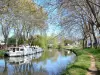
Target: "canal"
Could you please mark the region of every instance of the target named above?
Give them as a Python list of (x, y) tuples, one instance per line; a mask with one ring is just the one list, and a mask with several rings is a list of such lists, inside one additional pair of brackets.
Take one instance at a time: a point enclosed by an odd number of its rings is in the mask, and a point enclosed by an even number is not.
[(50, 50), (46, 51), (48, 50), (44, 51), (44, 52), (31, 55), (20, 57), (14, 57), (0, 58), (0, 75), (61, 75), (62, 72), (66, 69), (68, 65), (74, 63), (76, 59), (76, 55), (72, 52), (68, 53), (67, 52), (65, 53), (64, 51), (52, 50)]

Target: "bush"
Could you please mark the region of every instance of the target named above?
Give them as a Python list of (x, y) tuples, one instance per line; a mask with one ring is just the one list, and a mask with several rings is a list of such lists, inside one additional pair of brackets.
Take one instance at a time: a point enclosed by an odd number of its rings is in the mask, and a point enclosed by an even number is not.
[[(16, 45), (16, 38), (14, 37), (10, 37), (12, 38), (8, 38), (8, 46), (12, 45)], [(18, 45), (20, 45), (24, 44), (24, 38), (22, 37), (20, 37), (18, 41)]]
[(12, 37), (10, 38), (8, 38), (8, 45), (16, 45), (16, 39)]
[(47, 48), (47, 41), (45, 36), (36, 35), (36, 36), (30, 38), (28, 42), (30, 43), (31, 41), (31, 45), (37, 45), (43, 48)]
[(24, 44), (24, 38), (22, 37), (20, 37), (18, 41), (18, 45), (20, 45)]

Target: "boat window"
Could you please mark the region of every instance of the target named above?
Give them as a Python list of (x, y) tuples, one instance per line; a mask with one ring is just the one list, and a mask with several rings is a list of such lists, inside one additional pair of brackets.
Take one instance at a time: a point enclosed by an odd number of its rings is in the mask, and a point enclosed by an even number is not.
[(13, 48), (13, 52), (15, 52), (15, 48)]
[(100, 31), (99, 29), (99, 33), (100, 35)]
[(16, 62), (16, 64), (19, 64), (19, 62)]
[(10, 64), (15, 64), (15, 62), (10, 62)]
[(20, 51), (23, 51), (25, 49), (20, 49)]
[(23, 61), (20, 61), (20, 63), (23, 63)]
[(32, 48), (35, 49), (35, 47)]

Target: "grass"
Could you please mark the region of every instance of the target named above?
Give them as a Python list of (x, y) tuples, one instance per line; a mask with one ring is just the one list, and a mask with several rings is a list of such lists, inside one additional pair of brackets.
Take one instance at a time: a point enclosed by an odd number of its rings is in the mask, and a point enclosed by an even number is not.
[(4, 57), (5, 50), (0, 50), (0, 57)]
[(99, 70), (100, 68), (100, 49), (83, 49), (85, 50), (74, 49), (74, 51), (75, 51), (77, 55), (77, 59), (75, 63), (69, 66), (68, 65), (68, 69), (67, 67), (66, 69), (62, 75), (86, 75), (87, 71), (88, 67), (89, 69), (90, 63), (90, 58), (88, 54), (88, 52), (92, 54), (96, 59), (96, 65)]
[(84, 50), (88, 52), (90, 53), (95, 57), (96, 61), (96, 65), (99, 70), (100, 68), (100, 48), (98, 49), (88, 49), (90, 50), (86, 49)]

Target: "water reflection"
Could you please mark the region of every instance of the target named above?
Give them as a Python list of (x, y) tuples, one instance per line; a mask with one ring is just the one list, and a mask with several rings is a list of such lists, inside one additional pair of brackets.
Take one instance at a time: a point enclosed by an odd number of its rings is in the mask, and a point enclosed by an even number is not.
[(57, 75), (61, 74), (61, 73), (67, 66), (69, 64), (74, 62), (76, 57), (75, 54), (71, 54), (67, 56), (63, 55), (59, 52), (57, 52), (53, 57), (43, 60), (37, 60), (39, 59), (43, 59), (41, 58), (42, 54), (43, 53), (40, 53), (28, 56), (20, 57), (10, 57), (5, 59), (1, 59), (0, 62), (0, 75)]
[(39, 59), (37, 58), (41, 57), (42, 53), (39, 53), (35, 54), (26, 56), (18, 57), (10, 57), (5, 59), (7, 63), (11, 64), (12, 66), (13, 64), (16, 65), (27, 64), (31, 63), (32, 59)]

